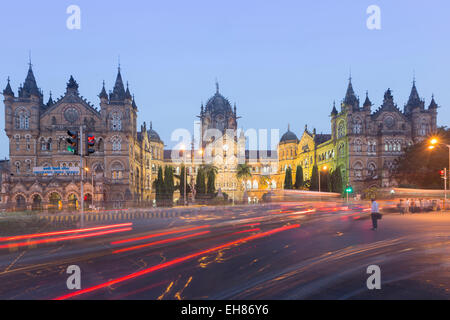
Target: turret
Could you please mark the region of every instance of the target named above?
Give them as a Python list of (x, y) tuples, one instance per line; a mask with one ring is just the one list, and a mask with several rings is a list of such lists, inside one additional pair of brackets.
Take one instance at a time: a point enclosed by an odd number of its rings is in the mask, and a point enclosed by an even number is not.
[(105, 105), (108, 101), (108, 94), (106, 92), (105, 85), (105, 81), (103, 81), (103, 85), (100, 95), (99, 93), (99, 97), (101, 101), (101, 103), (105, 103)]
[(370, 114), (371, 110), (371, 106), (373, 105), (368, 96), (368, 91), (366, 91), (366, 97), (365, 101), (363, 105), (363, 110), (369, 112)]
[(7, 82), (8, 82), (6, 87), (3, 91), (3, 96), (4, 94), (5, 99), (12, 98), (14, 98), (14, 92), (13, 92), (11, 87), (10, 84), (10, 79), (8, 76)]

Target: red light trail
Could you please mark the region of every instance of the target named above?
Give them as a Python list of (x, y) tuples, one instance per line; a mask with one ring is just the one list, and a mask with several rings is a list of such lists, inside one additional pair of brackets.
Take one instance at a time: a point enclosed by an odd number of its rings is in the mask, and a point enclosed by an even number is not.
[(61, 296), (54, 300), (64, 300), (69, 299), (75, 297), (107, 287), (119, 283), (139, 277), (183, 262), (217, 251), (219, 251), (223, 249), (234, 245), (268, 236), (273, 234), (292, 229), (298, 228), (300, 227), (299, 223), (294, 225), (286, 226), (243, 238), (235, 241), (229, 242), (219, 246), (208, 249), (195, 253), (160, 264), (154, 266), (107, 282), (88, 288), (84, 289)]
[(178, 237), (174, 238), (166, 239), (149, 243), (126, 248), (113, 251), (114, 254), (125, 252), (132, 251), (151, 246), (173, 242), (186, 239), (203, 235), (210, 233), (210, 231), (205, 231), (199, 233), (183, 236)]
[(58, 235), (87, 232), (100, 230), (116, 228), (132, 226), (132, 223), (123, 223), (125, 224), (120, 224), (89, 228), (68, 230), (55, 232), (44, 233), (36, 234), (32, 234), (17, 236), (8, 237), (0, 238), (0, 242), (12, 241), (17, 240), (28, 239), (46, 237)]
[(206, 226), (201, 226), (197, 227), (189, 228), (182, 229), (160, 233), (150, 235), (141, 237), (127, 239), (113, 242), (111, 242), (111, 245), (116, 245), (131, 242), (143, 240), (162, 236), (191, 231), (193, 231), (210, 227), (210, 225), (204, 225)]
[(76, 235), (56, 238), (44, 239), (32, 241), (23, 242), (19, 243), (12, 243), (10, 244), (0, 245), (0, 249), (16, 247), (30, 246), (38, 244), (46, 243), (50, 243), (69, 240), (87, 238), (117, 233), (122, 232), (131, 231), (132, 229), (131, 227), (129, 228), (116, 229), (104, 231), (80, 235)]

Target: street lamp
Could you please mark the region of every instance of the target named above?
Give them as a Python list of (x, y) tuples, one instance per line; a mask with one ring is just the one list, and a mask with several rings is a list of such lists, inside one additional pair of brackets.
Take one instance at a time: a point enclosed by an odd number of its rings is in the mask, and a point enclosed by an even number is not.
[(319, 178), (319, 192), (321, 192), (321, 171), (322, 171), (326, 172), (328, 169), (328, 168), (325, 164), (320, 171), (319, 169), (319, 174), (318, 172)]
[[(431, 138), (429, 147), (427, 147), (431, 150), (435, 149), (437, 145), (442, 145), (447, 147), (449, 151), (449, 165), (448, 170), (444, 170), (446, 171), (450, 171), (450, 145), (445, 143), (440, 142), (438, 138), (434, 137), (435, 138)], [(447, 181), (448, 177), (446, 173), (444, 177), (444, 197), (445, 201), (444, 202), (444, 209), (446, 208), (447, 200)]]

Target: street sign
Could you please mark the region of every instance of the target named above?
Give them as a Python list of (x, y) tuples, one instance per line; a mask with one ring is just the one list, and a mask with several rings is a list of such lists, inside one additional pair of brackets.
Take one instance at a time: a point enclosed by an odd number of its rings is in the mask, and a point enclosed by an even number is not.
[(51, 176), (56, 175), (79, 175), (80, 173), (80, 168), (78, 167), (62, 167), (64, 168), (56, 167), (36, 167), (34, 168), (33, 169), (33, 173), (37, 175)]

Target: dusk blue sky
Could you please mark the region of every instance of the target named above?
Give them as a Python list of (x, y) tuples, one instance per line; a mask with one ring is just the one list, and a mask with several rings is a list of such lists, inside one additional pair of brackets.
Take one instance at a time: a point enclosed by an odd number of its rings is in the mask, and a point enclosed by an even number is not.
[[(3, 91), (9, 75), (14, 92), (26, 77), (28, 54), (31, 49), (33, 67), (38, 84), (44, 91), (46, 102), (50, 90), (56, 98), (63, 94), (70, 75), (74, 76), (80, 86), (80, 93), (98, 107), (102, 81), (106, 80), (107, 90), (112, 89), (117, 72), (118, 58), (120, 54), (124, 81), (128, 81), (139, 108), (139, 123), (153, 121), (153, 127), (171, 148), (170, 133), (177, 128), (192, 129), (202, 101), (206, 102), (215, 92), (215, 78), (219, 80), (221, 93), (237, 106), (240, 128), (279, 128), (283, 134), (289, 124), (299, 137), (306, 125), (323, 133), (331, 131), (329, 116), (334, 99), (339, 104), (344, 96), (351, 67), (355, 92), (364, 100), (366, 89), (376, 108), (381, 104), (384, 91), (389, 87), (393, 90), (395, 101), (402, 110), (407, 100), (415, 71), (419, 93), (428, 106), (433, 92), (439, 105), (438, 125), (449, 125), (450, 113), (450, 43), (449, 0), (405, 1), (321, 0), (315, 1), (215, 0), (193, 1), (118, 1), (82, 0), (15, 1), (2, 1), (0, 13), (0, 29), (2, 33), (0, 56), (0, 86)], [(81, 7), (82, 29), (73, 31), (66, 28), (66, 8), (73, 3)], [(381, 30), (367, 30), (367, 7), (373, 3), (381, 8)], [(9, 152), (4, 127), (4, 111), (0, 115), (0, 157), (7, 157)]]

